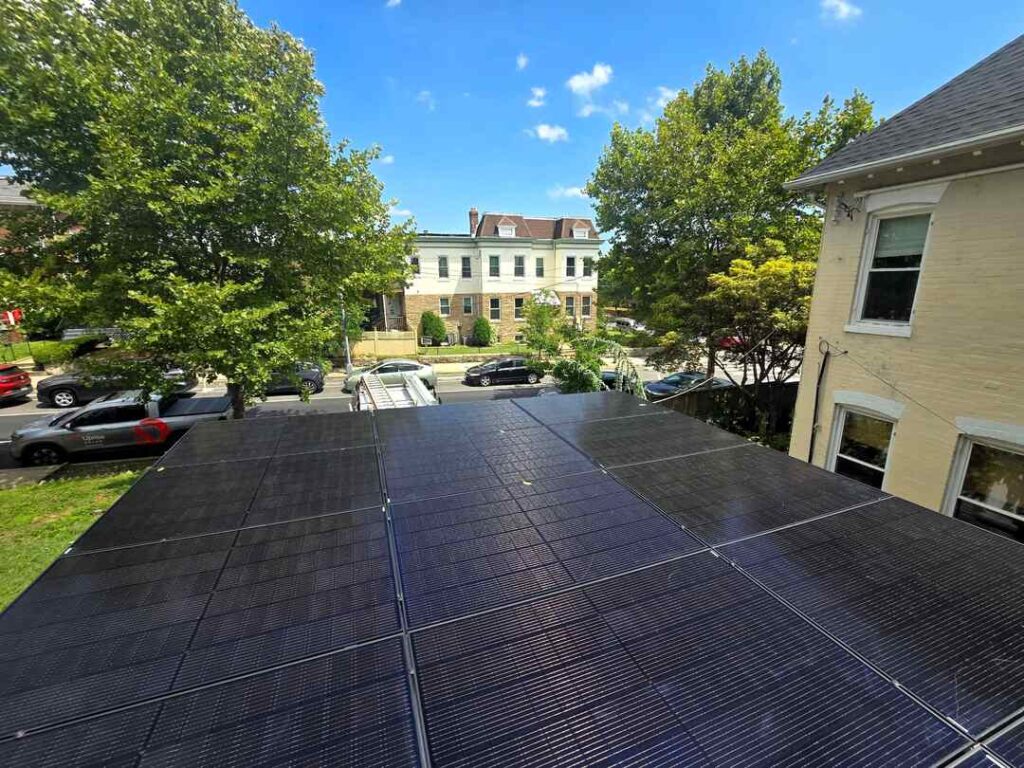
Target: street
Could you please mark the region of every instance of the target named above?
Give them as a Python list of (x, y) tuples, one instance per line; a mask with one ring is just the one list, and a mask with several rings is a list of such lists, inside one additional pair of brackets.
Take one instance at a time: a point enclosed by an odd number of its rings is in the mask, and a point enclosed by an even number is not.
[[(341, 392), (341, 377), (331, 376), (327, 381), (324, 391), (312, 396), (307, 404), (296, 395), (273, 395), (249, 409), (248, 414), (254, 417), (309, 414), (314, 413), (348, 412), (352, 396)], [(551, 384), (493, 386), (488, 388), (470, 387), (462, 383), (461, 376), (439, 376), (437, 387), (437, 395), (443, 404), (514, 397), (535, 396), (545, 389), (551, 389)], [(42, 418), (55, 417), (64, 410), (40, 405), (33, 396), (32, 400), (0, 406), (0, 470), (17, 466), (10, 456), (7, 449), (11, 432), (28, 423)], [(226, 394), (223, 387), (211, 385), (196, 389), (195, 396), (220, 396)]]

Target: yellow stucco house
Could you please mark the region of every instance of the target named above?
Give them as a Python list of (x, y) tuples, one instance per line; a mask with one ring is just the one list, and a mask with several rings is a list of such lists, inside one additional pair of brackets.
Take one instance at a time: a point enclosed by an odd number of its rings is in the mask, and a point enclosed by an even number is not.
[(790, 451), (793, 456), (859, 479), (944, 514), (955, 516), (1024, 542), (1024, 40), (1021, 36), (788, 184), (796, 190), (825, 190), (827, 210)]

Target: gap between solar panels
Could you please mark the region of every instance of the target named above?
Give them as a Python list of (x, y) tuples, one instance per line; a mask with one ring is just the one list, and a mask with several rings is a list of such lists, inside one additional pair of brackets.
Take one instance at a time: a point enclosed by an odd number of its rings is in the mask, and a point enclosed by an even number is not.
[[(715, 557), (719, 557), (747, 579), (799, 618), (921, 707), (976, 745), (980, 745), (983, 740), (971, 737), (966, 728), (926, 702), (920, 696), (904, 687), (894, 678), (797, 607), (746, 570), (718, 549), (741, 540), (756, 538), (783, 530), (801, 526), (813, 521), (857, 510), (880, 503), (883, 499), (873, 499), (842, 510), (838, 510), (736, 540), (713, 544), (680, 524), (659, 505), (629, 484), (616, 478), (625, 487), (646, 503), (701, 542)], [(633, 463), (642, 464), (670, 460), (674, 457), (660, 458)], [(568, 443), (574, 445), (550, 426), (537, 420)], [(582, 446), (573, 446), (594, 459)], [(698, 451), (686, 456), (696, 456), (709, 451)], [(536, 419), (535, 415), (522, 408)]]

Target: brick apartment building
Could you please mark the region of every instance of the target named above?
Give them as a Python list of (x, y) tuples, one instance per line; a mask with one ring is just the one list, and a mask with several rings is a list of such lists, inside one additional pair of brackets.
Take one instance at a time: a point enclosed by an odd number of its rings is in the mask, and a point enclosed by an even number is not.
[(523, 303), (538, 289), (551, 289), (560, 300), (563, 310), (581, 327), (592, 327), (596, 319), (597, 260), (601, 241), (590, 218), (545, 218), (506, 213), (478, 213), (476, 209), (469, 210), (469, 231), (465, 234), (422, 233), (418, 236), (412, 262), (415, 275), (402, 293), (386, 297), (386, 314), (391, 326), (417, 329), (422, 313), (431, 309), (442, 317), (450, 331), (462, 340), (470, 335), (475, 320), (481, 315), (490, 319), (501, 341), (513, 341), (521, 333)]

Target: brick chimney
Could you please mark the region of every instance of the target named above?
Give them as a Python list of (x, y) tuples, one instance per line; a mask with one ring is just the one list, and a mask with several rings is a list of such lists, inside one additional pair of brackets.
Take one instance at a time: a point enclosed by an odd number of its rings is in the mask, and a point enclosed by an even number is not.
[(479, 220), (479, 215), (478, 210), (474, 207), (469, 210), (469, 225), (470, 235), (475, 235), (478, 228)]

